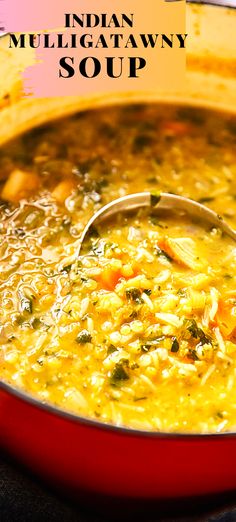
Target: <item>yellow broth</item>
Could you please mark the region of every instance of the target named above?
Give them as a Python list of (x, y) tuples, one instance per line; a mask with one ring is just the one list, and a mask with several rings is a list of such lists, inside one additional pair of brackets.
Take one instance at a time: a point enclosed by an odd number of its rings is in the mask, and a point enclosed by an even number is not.
[(162, 191), (185, 195), (210, 206), (236, 227), (236, 164), (235, 159), (236, 123), (232, 118), (216, 113), (191, 109), (149, 105), (112, 108), (84, 113), (32, 131), (2, 148), (0, 152), (1, 204), (0, 267), (0, 378), (42, 400), (76, 413), (108, 423), (141, 429), (177, 432), (220, 432), (234, 429), (236, 422), (236, 298), (235, 279), (236, 245), (216, 228), (210, 229), (190, 220), (188, 216), (139, 211), (132, 215), (120, 215), (93, 230), (81, 255), (77, 256), (79, 236), (90, 216), (103, 205), (113, 199), (128, 193), (147, 190), (155, 194)]

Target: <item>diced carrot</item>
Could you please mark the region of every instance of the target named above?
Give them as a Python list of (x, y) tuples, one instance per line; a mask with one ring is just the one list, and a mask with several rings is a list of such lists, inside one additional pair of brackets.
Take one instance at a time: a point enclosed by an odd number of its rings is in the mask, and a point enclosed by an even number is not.
[(115, 287), (121, 277), (121, 271), (116, 269), (114, 269), (108, 266), (104, 268), (98, 279), (97, 279), (105, 289), (110, 290), (114, 290)]
[(12, 171), (4, 185), (1, 195), (2, 199), (15, 203), (28, 196), (36, 191), (39, 185), (39, 177), (35, 174), (27, 172), (18, 169), (14, 169), (16, 170)]
[(54, 189), (52, 193), (52, 195), (56, 200), (59, 203), (63, 204), (68, 196), (69, 196), (74, 188), (75, 188), (75, 184), (73, 180), (72, 179), (68, 179), (60, 182)]
[(169, 121), (164, 122), (162, 127), (164, 131), (167, 131), (170, 135), (174, 135), (181, 136), (188, 134), (188, 133), (191, 129), (191, 125), (190, 124), (186, 122), (176, 121), (169, 120)]
[(216, 316), (216, 321), (218, 325), (223, 336), (227, 337), (228, 338), (232, 336), (236, 331), (236, 314), (235, 309), (230, 302), (225, 302), (221, 300), (219, 303), (218, 310)]
[(103, 287), (108, 290), (113, 290), (121, 278), (128, 280), (138, 275), (139, 272), (136, 262), (132, 261), (128, 264), (117, 266), (105, 266), (100, 274), (96, 278), (97, 281), (100, 282)]

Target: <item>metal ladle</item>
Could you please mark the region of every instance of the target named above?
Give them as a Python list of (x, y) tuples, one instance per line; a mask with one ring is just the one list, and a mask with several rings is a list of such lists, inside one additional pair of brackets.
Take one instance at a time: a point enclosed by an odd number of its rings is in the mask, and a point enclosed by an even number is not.
[(130, 194), (114, 200), (101, 208), (91, 217), (84, 229), (78, 243), (78, 249), (77, 253), (79, 256), (83, 244), (91, 228), (118, 213), (126, 212), (141, 208), (150, 207), (151, 211), (159, 210), (182, 211), (192, 217), (200, 221), (204, 224), (213, 226), (220, 229), (233, 240), (236, 241), (236, 233), (217, 213), (203, 205), (195, 201), (185, 197), (167, 193), (161, 193), (160, 195), (148, 192), (142, 192), (140, 193)]

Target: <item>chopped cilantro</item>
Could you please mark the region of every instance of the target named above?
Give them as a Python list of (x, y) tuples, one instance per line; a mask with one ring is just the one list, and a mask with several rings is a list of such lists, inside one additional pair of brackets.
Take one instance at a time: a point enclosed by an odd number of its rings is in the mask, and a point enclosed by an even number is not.
[(205, 344), (212, 344), (212, 339), (199, 327), (194, 319), (190, 320), (188, 320), (187, 323), (188, 324), (187, 329), (190, 333), (193, 338), (199, 340), (202, 345)]
[(138, 134), (134, 139), (132, 148), (134, 153), (142, 152), (146, 147), (150, 146), (150, 145), (152, 141), (152, 136), (150, 136), (147, 134)]
[(126, 296), (128, 299), (133, 301), (137, 303), (137, 304), (141, 304), (143, 301), (141, 297), (141, 290), (135, 287), (132, 287), (126, 290)]
[(155, 225), (153, 226), (158, 226), (158, 227), (163, 229), (164, 228), (165, 228), (163, 224), (161, 223), (160, 222), (157, 216), (152, 214), (150, 214), (150, 219), (149, 217), (151, 224)]
[(67, 266), (63, 267), (63, 270), (61, 271), (68, 273), (71, 271), (72, 265), (73, 264), (68, 264)]
[(76, 342), (80, 344), (85, 344), (91, 342), (92, 338), (92, 337), (89, 331), (85, 329), (84, 329), (77, 335)]
[(173, 340), (171, 348), (171, 352), (176, 353), (179, 351), (179, 343), (176, 337), (174, 338), (173, 339)]
[(111, 355), (113, 353), (118, 350), (113, 344), (110, 344), (108, 347), (107, 351), (107, 355)]
[(189, 352), (189, 357), (194, 360), (197, 361), (199, 360), (199, 357), (198, 357), (195, 349), (190, 349)]
[(38, 329), (40, 327), (41, 323), (40, 319), (37, 317), (35, 317), (31, 322), (31, 324), (34, 330), (35, 328), (35, 330)]
[(143, 291), (146, 295), (150, 296), (152, 292), (152, 290), (150, 289), (144, 289), (144, 291)]
[(124, 369), (125, 364), (127, 367), (127, 361), (121, 361), (117, 363), (116, 364), (111, 374), (110, 379), (110, 383), (115, 386), (121, 382), (129, 379), (129, 376), (125, 368)]
[(151, 193), (150, 197), (150, 201), (151, 207), (155, 207), (159, 202), (161, 198), (161, 195), (158, 193)]
[(212, 197), (208, 196), (210, 197), (203, 197), (199, 199), (198, 198), (198, 202), (202, 204), (214, 201), (215, 199), (216, 198)]

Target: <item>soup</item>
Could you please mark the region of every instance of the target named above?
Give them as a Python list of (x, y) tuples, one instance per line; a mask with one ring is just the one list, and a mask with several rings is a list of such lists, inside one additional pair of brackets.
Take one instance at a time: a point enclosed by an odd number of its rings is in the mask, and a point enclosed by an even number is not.
[(103, 205), (119, 196), (140, 191), (151, 191), (154, 203), (161, 191), (171, 192), (189, 197), (208, 205), (236, 228), (236, 164), (235, 160), (236, 122), (232, 118), (208, 111), (151, 105), (112, 108), (82, 113), (32, 131), (2, 148), (0, 153), (1, 201), (1, 246), (0, 297), (1, 303), (0, 378), (40, 399), (80, 415), (108, 423), (140, 429), (173, 432), (220, 432), (234, 429), (236, 422), (236, 302), (235, 278), (236, 245), (217, 229), (204, 226), (183, 215), (157, 213), (153, 208), (133, 214), (120, 215), (92, 230), (84, 250), (78, 255), (79, 237), (90, 216)]

